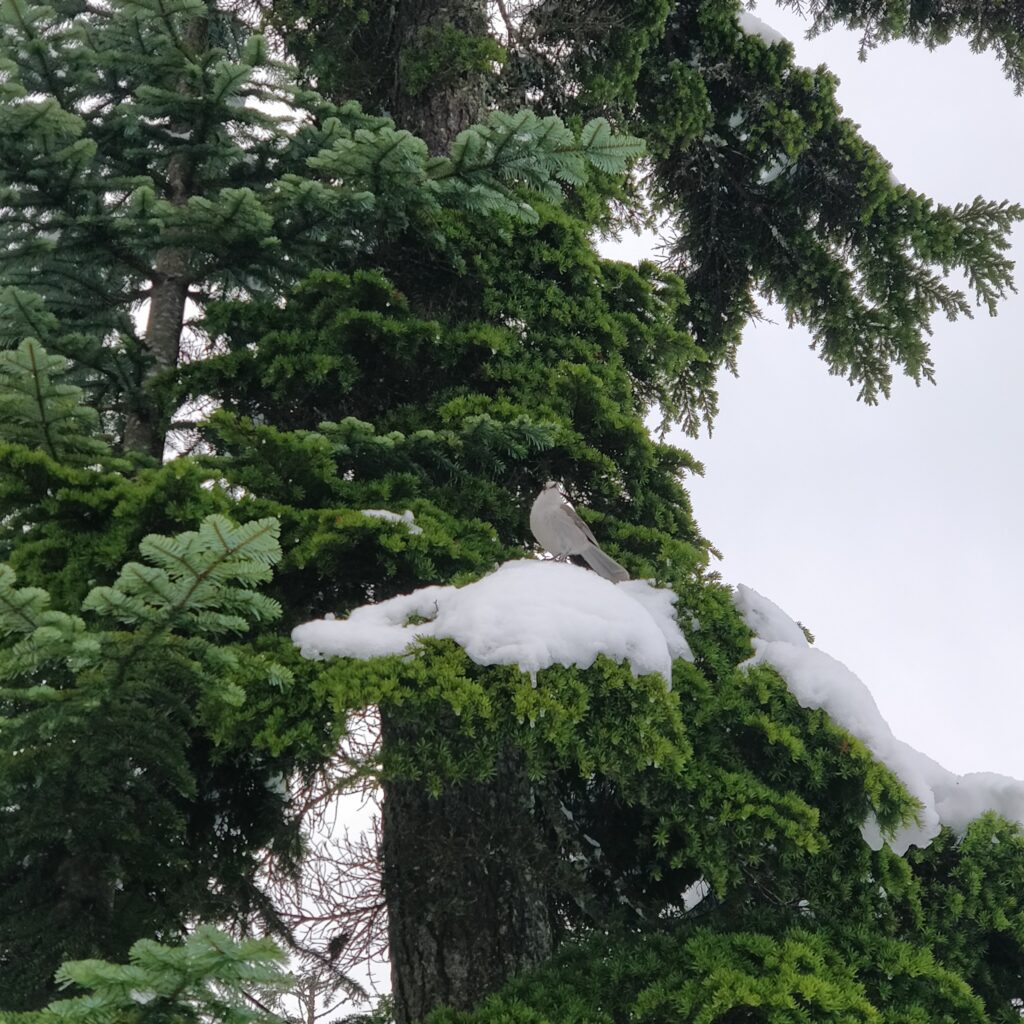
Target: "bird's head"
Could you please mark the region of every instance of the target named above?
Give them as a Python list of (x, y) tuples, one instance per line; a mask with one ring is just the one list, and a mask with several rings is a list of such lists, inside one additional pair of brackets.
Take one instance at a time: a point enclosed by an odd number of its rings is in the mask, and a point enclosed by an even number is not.
[(554, 490), (560, 492), (563, 490), (559, 481), (551, 480), (547, 480), (544, 485), (543, 491), (547, 491)]

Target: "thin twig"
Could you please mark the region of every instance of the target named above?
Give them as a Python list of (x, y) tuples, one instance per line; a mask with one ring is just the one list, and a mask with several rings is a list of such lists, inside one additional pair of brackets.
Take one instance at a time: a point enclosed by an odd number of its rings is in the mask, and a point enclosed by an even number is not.
[(497, 7), (504, 23), (506, 32), (508, 49), (516, 49), (517, 45), (517, 41), (515, 28), (504, 0), (496, 0)]

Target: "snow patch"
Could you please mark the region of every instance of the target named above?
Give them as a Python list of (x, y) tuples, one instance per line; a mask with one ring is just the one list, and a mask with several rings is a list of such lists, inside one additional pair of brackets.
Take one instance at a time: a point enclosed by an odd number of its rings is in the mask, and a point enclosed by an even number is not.
[(760, 37), (769, 47), (778, 43), (790, 43), (789, 39), (777, 30), (748, 11), (741, 11), (738, 16), (739, 27), (745, 34)]
[(753, 633), (754, 656), (740, 667), (766, 663), (778, 672), (802, 707), (822, 709), (836, 722), (864, 743), (875, 758), (892, 770), (921, 805), (918, 823), (903, 827), (892, 837), (884, 837), (875, 816), (870, 813), (862, 827), (863, 838), (875, 850), (887, 842), (901, 856), (911, 845), (926, 847), (944, 825), (961, 834), (972, 820), (989, 810), (1024, 825), (1024, 782), (993, 773), (955, 774), (893, 735), (865, 684), (842, 663), (808, 644), (801, 628), (775, 604), (742, 584), (734, 592), (734, 603)]
[(735, 588), (733, 599), (735, 605), (746, 623), (762, 641), (781, 641), (805, 648), (809, 646), (803, 630), (778, 606), (749, 587), (741, 584)]
[(683, 892), (682, 897), (683, 906), (685, 911), (689, 911), (693, 909), (705, 900), (711, 894), (711, 887), (703, 877), (692, 884)]
[(449, 638), (461, 645), (472, 660), (480, 665), (515, 665), (535, 678), (537, 671), (555, 665), (590, 667), (599, 654), (629, 664), (635, 676), (658, 672), (670, 686), (673, 658), (694, 659), (675, 617), (676, 594), (641, 579), (614, 584), (592, 572), (568, 563), (526, 559), (507, 562), (482, 579), (463, 587), (431, 586), (375, 604), (358, 607), (345, 620), (319, 619), (295, 627), (291, 637), (306, 658), (338, 656), (362, 658), (404, 653), (421, 637)]
[(274, 773), (265, 780), (264, 784), (267, 791), (276, 796), (283, 798), (288, 796), (288, 788), (285, 776), (281, 773)]
[(410, 534), (420, 534), (423, 532), (421, 527), (415, 525), (415, 518), (412, 510), (407, 510), (401, 514), (382, 509), (362, 509), (361, 514), (367, 517), (380, 519), (397, 523), (404, 523), (407, 529)]
[(758, 177), (759, 183), (763, 185), (769, 184), (775, 180), (783, 173), (795, 165), (787, 156), (783, 154), (774, 159), (770, 166), (761, 170)]

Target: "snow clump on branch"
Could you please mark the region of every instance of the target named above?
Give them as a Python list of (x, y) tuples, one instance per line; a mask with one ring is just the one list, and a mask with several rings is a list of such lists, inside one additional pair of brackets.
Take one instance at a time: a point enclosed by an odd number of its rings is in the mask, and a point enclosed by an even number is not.
[(640, 579), (614, 584), (591, 571), (566, 563), (527, 559), (507, 562), (492, 573), (464, 587), (434, 586), (356, 609), (344, 620), (326, 618), (305, 623), (293, 629), (292, 638), (307, 658), (343, 656), (363, 659), (406, 652), (421, 637), (449, 638), (462, 646), (471, 660), (480, 665), (516, 665), (535, 679), (538, 671), (556, 665), (590, 668), (599, 654), (629, 664), (635, 676), (658, 672), (670, 687), (673, 658), (694, 659), (675, 617), (675, 593)]
[(734, 592), (734, 602), (749, 627), (755, 632), (754, 655), (743, 666), (767, 664), (776, 670), (802, 707), (822, 709), (840, 726), (863, 742), (873, 756), (896, 774), (912, 796), (920, 802), (919, 822), (903, 827), (892, 836), (883, 835), (874, 814), (870, 814), (861, 829), (866, 842), (875, 850), (887, 843), (900, 856), (912, 846), (927, 847), (944, 825), (961, 834), (972, 820), (989, 810), (1024, 825), (1024, 782), (994, 773), (971, 773), (959, 776), (894, 736), (866, 685), (843, 664), (809, 644), (800, 626), (771, 601), (742, 584)]

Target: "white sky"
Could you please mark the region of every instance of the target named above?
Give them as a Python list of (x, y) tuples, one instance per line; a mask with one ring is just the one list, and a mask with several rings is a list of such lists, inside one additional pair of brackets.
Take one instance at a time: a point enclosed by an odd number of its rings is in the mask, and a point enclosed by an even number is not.
[[(707, 474), (690, 487), (699, 524), (726, 557), (719, 566), (727, 583), (748, 583), (813, 630), (819, 647), (846, 663), (869, 686), (896, 735), (959, 773), (986, 769), (1024, 778), (1021, 630), (1024, 541), (1019, 527), (1024, 496), (1021, 472), (1018, 394), (1024, 363), (1020, 339), (1024, 300), (1012, 296), (995, 320), (979, 310), (975, 321), (936, 322), (932, 349), (939, 384), (920, 387), (899, 379), (888, 403), (869, 409), (844, 380), (830, 377), (801, 330), (787, 330), (783, 320), (749, 329), (739, 353), (739, 379), (721, 379), (721, 409), (712, 439), (671, 438), (703, 460)], [(756, 14), (793, 40), (801, 64), (827, 64), (842, 80), (838, 95), (845, 111), (890, 162), (898, 180), (943, 202), (970, 201), (977, 193), (991, 199), (1024, 200), (1024, 99), (1016, 98), (993, 55), (975, 55), (960, 41), (935, 52), (904, 44), (891, 45), (858, 62), (856, 34), (838, 30), (809, 42), (802, 19), (762, 2)], [(1020, 230), (1016, 258), (1024, 266)]]

